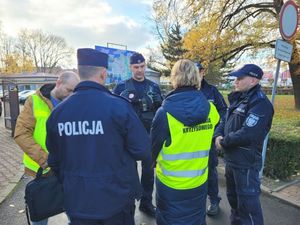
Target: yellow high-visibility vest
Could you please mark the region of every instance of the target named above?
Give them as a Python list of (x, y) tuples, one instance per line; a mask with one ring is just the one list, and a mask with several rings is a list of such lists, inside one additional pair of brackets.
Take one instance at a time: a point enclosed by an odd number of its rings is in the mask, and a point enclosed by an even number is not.
[[(33, 138), (36, 143), (40, 145), (42, 149), (46, 152), (48, 152), (47, 148), (46, 147), (46, 123), (49, 116), (50, 116), (51, 110), (47, 104), (37, 95), (33, 93), (32, 97), (33, 107), (33, 112), (36, 122), (33, 134)], [(37, 172), (40, 166), (25, 153), (24, 152), (23, 162), (25, 167), (33, 171)], [(50, 170), (49, 169), (45, 169), (42, 173), (46, 173)]]
[(165, 142), (161, 151), (157, 159), (156, 171), (157, 177), (163, 184), (174, 189), (190, 189), (198, 187), (207, 181), (208, 171), (208, 163), (209, 151), (211, 147), (212, 139), (215, 127), (218, 122), (220, 117), (213, 103), (210, 103), (210, 110), (207, 121), (192, 127), (187, 127), (182, 123), (173, 117), (171, 114), (167, 113), (167, 116), (171, 139), (171, 143), (168, 147)]

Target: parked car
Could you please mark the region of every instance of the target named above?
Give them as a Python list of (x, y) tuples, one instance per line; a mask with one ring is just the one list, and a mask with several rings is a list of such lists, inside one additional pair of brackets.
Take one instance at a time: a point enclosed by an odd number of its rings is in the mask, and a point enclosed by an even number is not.
[(2, 102), (0, 98), (0, 118), (2, 114)]
[[(2, 88), (0, 91), (0, 99), (2, 102), (4, 98), (3, 93), (4, 95)], [(7, 94), (6, 92), (5, 94)]]
[(8, 91), (6, 90), (4, 90), (4, 93), (1, 89), (0, 94), (0, 99), (3, 103), (4, 101), (4, 99), (8, 98)]
[(18, 94), (19, 97), (33, 90), (23, 90), (22, 92), (21, 90)]
[(27, 98), (36, 92), (36, 90), (23, 90), (25, 91), (21, 91), (19, 94), (19, 102), (20, 104), (24, 104)]

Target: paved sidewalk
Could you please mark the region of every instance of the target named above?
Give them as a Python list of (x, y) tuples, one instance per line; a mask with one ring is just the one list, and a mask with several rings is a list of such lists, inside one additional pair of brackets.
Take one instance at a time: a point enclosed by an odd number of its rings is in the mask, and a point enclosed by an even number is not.
[[(11, 136), (11, 132), (4, 127), (4, 122), (3, 117), (0, 117), (0, 204), (4, 201), (6, 197), (10, 194), (18, 183), (23, 174), (22, 156), (23, 154), (20, 148), (16, 144)], [(295, 180), (291, 182), (282, 182), (275, 188), (269, 185), (270, 186), (264, 185), (268, 183), (264, 181), (264, 177), (263, 180), (262, 191), (265, 193), (280, 199), (299, 208), (300, 208), (300, 180)], [(224, 179), (224, 165), (221, 161), (218, 168), (220, 179)]]
[(23, 154), (21, 150), (14, 141), (11, 135), (11, 131), (5, 128), (3, 116), (0, 119), (0, 205), (15, 187), (19, 181), (23, 174), (23, 170), (22, 159)]
[(269, 194), (281, 200), (300, 208), (300, 180), (296, 180), (291, 182), (290, 182), (278, 187), (278, 188), (273, 189), (269, 187), (262, 185), (262, 189), (264, 192)]
[[(300, 179), (296, 179), (292, 181), (276, 181), (272, 180), (272, 182), (269, 181), (272, 179), (263, 176), (262, 181), (261, 189), (263, 193), (277, 198), (282, 201), (294, 206), (300, 209)], [(225, 168), (223, 160), (219, 158), (219, 165), (218, 167), (219, 179), (225, 179), (224, 175), (225, 173)], [(279, 183), (276, 185), (273, 184), (277, 182)]]

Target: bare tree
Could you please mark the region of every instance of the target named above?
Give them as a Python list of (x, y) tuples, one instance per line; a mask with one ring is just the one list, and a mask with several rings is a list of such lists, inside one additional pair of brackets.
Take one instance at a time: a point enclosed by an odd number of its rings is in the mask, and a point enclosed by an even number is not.
[(74, 50), (68, 46), (64, 38), (51, 34), (45, 33), (40, 30), (30, 30), (24, 29), (19, 33), (17, 47), (21, 53), (30, 57), (33, 61), (38, 72), (47, 72), (51, 73), (55, 67), (60, 65), (73, 54)]

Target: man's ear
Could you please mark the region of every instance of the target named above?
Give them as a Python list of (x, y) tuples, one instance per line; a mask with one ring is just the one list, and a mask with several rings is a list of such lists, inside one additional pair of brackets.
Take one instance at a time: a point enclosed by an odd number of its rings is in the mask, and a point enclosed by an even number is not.
[(105, 82), (107, 76), (107, 72), (106, 68), (103, 68), (101, 71), (100, 75), (101, 79)]
[(58, 79), (57, 78), (56, 85), (58, 87), (62, 84), (62, 80)]
[(261, 81), (259, 79), (255, 78), (253, 78), (253, 82), (251, 82), (255, 85), (259, 83)]

